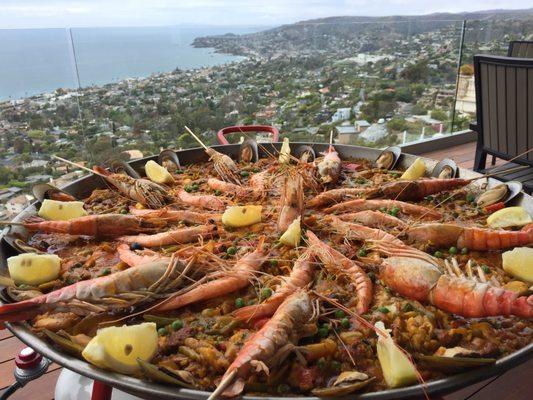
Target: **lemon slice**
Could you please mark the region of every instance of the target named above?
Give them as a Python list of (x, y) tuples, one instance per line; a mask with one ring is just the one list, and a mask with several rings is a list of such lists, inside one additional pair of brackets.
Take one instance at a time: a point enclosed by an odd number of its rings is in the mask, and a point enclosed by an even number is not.
[(490, 215), (487, 219), (487, 223), (489, 227), (494, 228), (518, 227), (527, 225), (533, 221), (531, 217), (523, 207), (516, 206), (518, 207), (508, 207), (497, 211)]
[(174, 179), (167, 169), (154, 161), (150, 159), (145, 165), (145, 171), (148, 178), (154, 182), (162, 184), (166, 183), (170, 183), (174, 182)]
[(383, 373), (384, 378), (388, 386), (393, 388), (407, 385), (417, 380), (417, 375), (415, 367), (409, 359), (397, 346), (390, 335), (389, 330), (385, 329), (383, 322), (379, 321), (374, 325), (387, 336), (378, 335), (377, 348), (377, 354)]
[(262, 206), (258, 205), (248, 205), (244, 206), (234, 206), (228, 207), (222, 216), (222, 224), (228, 227), (242, 227), (251, 225), (262, 221), (261, 220)]
[(298, 217), (289, 225), (287, 229), (280, 238), (280, 242), (285, 245), (293, 247), (297, 247), (300, 242), (301, 238), (301, 228), (300, 224), (301, 220), (301, 217)]
[(158, 346), (158, 336), (155, 323), (151, 322), (148, 322), (137, 325), (105, 328), (98, 330), (97, 334), (87, 345), (81, 354), (88, 362), (99, 367), (108, 369), (125, 374), (132, 374), (138, 371), (140, 367), (136, 360), (138, 358), (145, 361), (149, 361), (154, 357), (157, 352)]
[(88, 215), (84, 207), (84, 203), (79, 201), (66, 202), (48, 199), (45, 199), (42, 204), (38, 212), (38, 215), (43, 218), (48, 220), (59, 221), (64, 221), (84, 216)]
[(415, 180), (425, 175), (426, 167), (424, 162), (421, 158), (417, 158), (402, 175), (399, 179), (411, 180)]
[(16, 284), (38, 285), (55, 279), (59, 276), (61, 260), (57, 255), (47, 254), (26, 253), (7, 258), (8, 269), (10, 276)]
[(291, 151), (288, 138), (284, 138), (283, 141), (280, 151), (279, 156), (279, 162), (282, 164), (288, 164), (290, 161), (290, 155)]
[(502, 264), (504, 271), (513, 276), (530, 284), (533, 284), (533, 248), (523, 247), (519, 247), (512, 250), (504, 252), (502, 255)]

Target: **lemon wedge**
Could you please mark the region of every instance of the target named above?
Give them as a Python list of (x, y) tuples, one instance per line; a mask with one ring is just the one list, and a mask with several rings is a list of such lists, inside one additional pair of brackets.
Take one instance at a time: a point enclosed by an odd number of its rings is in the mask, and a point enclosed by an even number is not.
[(64, 221), (80, 217), (88, 215), (84, 207), (84, 203), (79, 201), (74, 201), (66, 202), (48, 199), (45, 199), (42, 204), (38, 212), (38, 215), (43, 218), (48, 220), (59, 221)]
[(149, 361), (154, 357), (157, 352), (158, 346), (158, 336), (155, 323), (151, 322), (147, 322), (136, 325), (117, 327), (109, 327), (98, 330), (96, 335), (87, 345), (81, 354), (88, 362), (99, 367), (126, 374), (132, 374), (138, 371), (140, 367), (136, 360), (138, 358), (145, 361)]
[(290, 155), (291, 151), (288, 138), (284, 138), (283, 141), (280, 151), (279, 156), (279, 162), (282, 164), (288, 164), (290, 161)]
[(533, 222), (533, 220), (526, 210), (522, 207), (517, 206), (515, 207), (508, 207), (497, 211), (490, 215), (487, 219), (487, 223), (489, 227), (494, 228), (519, 227), (526, 225)]
[(154, 161), (150, 159), (145, 165), (145, 171), (148, 178), (154, 182), (162, 184), (166, 183), (170, 183), (174, 182), (174, 179), (167, 169)]
[(8, 268), (11, 279), (17, 284), (37, 285), (54, 280), (59, 276), (60, 271), (61, 259), (56, 255), (48, 254), (24, 253), (7, 259)]
[(504, 271), (513, 276), (530, 284), (533, 284), (533, 248), (523, 247), (519, 247), (509, 251), (507, 251), (502, 254), (502, 264)]
[(297, 247), (300, 242), (301, 238), (301, 217), (298, 217), (291, 223), (283, 234), (279, 239), (282, 244), (293, 247)]
[(415, 180), (425, 175), (426, 167), (425, 163), (424, 162), (421, 158), (417, 158), (402, 175), (399, 179), (410, 180)]
[(261, 222), (262, 205), (247, 205), (245, 206), (234, 206), (228, 207), (222, 216), (222, 223), (224, 226), (237, 228), (242, 227), (248, 226), (256, 223)]
[(378, 335), (377, 348), (377, 354), (383, 373), (384, 378), (388, 386), (393, 388), (407, 385), (417, 380), (417, 375), (415, 367), (409, 359), (397, 346), (390, 335), (389, 330), (386, 329), (382, 321), (378, 321), (374, 326), (384, 333), (385, 333), (385, 337)]

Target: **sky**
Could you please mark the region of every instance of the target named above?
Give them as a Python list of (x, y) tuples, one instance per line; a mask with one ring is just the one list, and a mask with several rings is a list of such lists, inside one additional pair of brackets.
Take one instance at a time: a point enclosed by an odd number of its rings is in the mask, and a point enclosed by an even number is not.
[(417, 15), (438, 12), (453, 12), (495, 9), (516, 9), (533, 7), (532, 0), (443, 0), (288, 0), (104, 0), (0, 0), (0, 28), (35, 28), (125, 26), (155, 26), (188, 24), (197, 25), (210, 25), (273, 26), (321, 17), (345, 15), (372, 16), (397, 15)]

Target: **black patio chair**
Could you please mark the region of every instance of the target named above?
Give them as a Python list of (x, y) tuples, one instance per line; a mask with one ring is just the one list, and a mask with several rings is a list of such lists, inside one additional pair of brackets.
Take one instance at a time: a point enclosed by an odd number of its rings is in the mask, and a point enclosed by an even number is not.
[(509, 44), (507, 57), (529, 58), (533, 58), (533, 41), (511, 41)]
[[(474, 55), (474, 62), (477, 123), (471, 124), (471, 128), (478, 133), (474, 170), (483, 173), (497, 172), (497, 178), (504, 181), (517, 180), (522, 182), (526, 192), (530, 194), (533, 190), (533, 151), (514, 159), (519, 155), (533, 148), (533, 59), (479, 55)], [(486, 168), (486, 160), (487, 154), (506, 160), (515, 159), (511, 163), (497, 167)], [(517, 171), (505, 172), (521, 165), (530, 167)]]

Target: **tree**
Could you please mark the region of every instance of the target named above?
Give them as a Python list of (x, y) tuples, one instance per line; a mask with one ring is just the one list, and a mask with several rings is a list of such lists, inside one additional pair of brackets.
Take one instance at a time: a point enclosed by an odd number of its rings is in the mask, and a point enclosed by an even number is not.
[(400, 76), (408, 80), (413, 83), (418, 83), (427, 81), (429, 75), (429, 71), (427, 59), (408, 66), (401, 72)]

